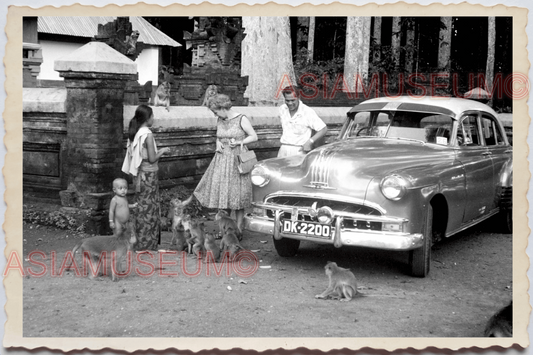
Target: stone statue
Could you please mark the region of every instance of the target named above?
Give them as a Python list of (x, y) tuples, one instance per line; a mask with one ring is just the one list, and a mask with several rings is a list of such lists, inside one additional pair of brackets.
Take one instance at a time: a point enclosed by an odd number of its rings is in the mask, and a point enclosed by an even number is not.
[(126, 55), (134, 55), (136, 51), (136, 47), (138, 39), (140, 34), (138, 30), (133, 30), (129, 36), (126, 36), (125, 45), (126, 43)]

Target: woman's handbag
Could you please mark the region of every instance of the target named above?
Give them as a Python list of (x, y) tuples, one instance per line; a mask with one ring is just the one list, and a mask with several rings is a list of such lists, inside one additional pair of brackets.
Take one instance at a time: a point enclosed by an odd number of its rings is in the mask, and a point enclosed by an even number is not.
[(248, 174), (252, 170), (254, 166), (257, 162), (257, 158), (255, 152), (252, 150), (247, 151), (243, 152), (243, 145), (241, 142), (241, 153), (236, 155), (237, 168), (238, 168), (240, 174)]

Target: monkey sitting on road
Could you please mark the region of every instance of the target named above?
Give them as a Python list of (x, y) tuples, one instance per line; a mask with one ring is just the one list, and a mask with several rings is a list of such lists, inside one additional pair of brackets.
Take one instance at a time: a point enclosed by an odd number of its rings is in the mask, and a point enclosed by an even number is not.
[[(133, 232), (129, 238), (126, 236), (130, 233), (123, 231), (118, 235), (106, 236), (96, 236), (85, 239), (81, 241), (73, 248), (72, 252), (73, 258), (78, 249), (82, 255), (82, 266), (87, 256), (85, 252), (88, 252), (94, 266), (100, 261), (100, 257), (105, 251), (105, 256), (111, 260), (112, 260), (112, 253), (116, 251), (116, 267), (112, 267), (112, 281), (118, 281), (115, 271), (119, 271), (119, 266), (124, 259), (127, 258), (128, 252), (132, 252), (136, 239), (136, 238)], [(98, 275), (93, 275), (89, 270), (89, 278), (93, 279)], [(120, 272), (125, 269), (120, 268)]]
[(228, 229), (232, 229), (235, 232), (238, 239), (240, 242), (242, 239), (242, 233), (238, 227), (236, 221), (232, 219), (229, 215), (227, 211), (223, 210), (219, 210), (215, 216), (215, 223), (217, 223), (221, 234), (224, 235)]
[(180, 252), (185, 250), (189, 253), (190, 253), (188, 241), (187, 242), (189, 235), (190, 237), (190, 232), (185, 230), (183, 226), (183, 225), (180, 224), (172, 229), (173, 236), (171, 240), (170, 245), (171, 249), (176, 250)]
[(192, 245), (192, 253), (196, 255), (197, 258), (201, 259), (203, 254), (205, 250), (204, 246), (205, 238), (205, 226), (203, 221), (192, 219), (191, 220), (189, 215), (184, 221), (184, 228), (190, 232), (189, 244)]
[(210, 233), (206, 233), (205, 236), (204, 246), (206, 253), (206, 261), (207, 263), (209, 256), (207, 256), (211, 253), (215, 262), (219, 262), (220, 257), (221, 255), (221, 251), (219, 247), (215, 241), (215, 239), (214, 235)]
[(513, 323), (513, 317), (512, 313), (513, 311), (512, 300), (510, 304), (501, 309), (490, 318), (486, 326), (484, 333), (484, 337), (512, 337)]
[[(178, 198), (171, 199), (171, 207), (169, 210), (168, 218), (172, 220), (171, 228), (173, 235), (171, 242), (172, 246), (176, 242), (178, 252), (184, 250), (189, 244), (185, 243), (184, 245), (182, 242), (184, 240), (189, 240), (190, 238), (189, 226), (187, 222), (184, 222), (186, 218), (184, 210), (188, 204), (192, 201), (193, 196), (192, 194), (189, 198), (183, 201)], [(191, 252), (190, 248), (187, 248), (189, 253)]]
[(334, 262), (328, 262), (325, 267), (325, 272), (329, 279), (329, 284), (327, 289), (321, 294), (315, 296), (315, 298), (325, 299), (330, 297), (333, 299), (338, 299), (341, 301), (350, 301), (357, 293), (357, 283), (354, 274), (349, 269), (341, 268)]
[(237, 234), (233, 228), (228, 228), (223, 235), (222, 239), (220, 243), (220, 249), (222, 253), (221, 258), (225, 253), (229, 253), (229, 261), (233, 261), (237, 253), (244, 248), (240, 243)]

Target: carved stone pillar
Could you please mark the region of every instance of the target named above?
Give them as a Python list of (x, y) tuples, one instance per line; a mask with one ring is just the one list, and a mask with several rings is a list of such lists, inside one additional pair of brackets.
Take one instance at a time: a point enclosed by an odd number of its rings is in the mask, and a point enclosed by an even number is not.
[(123, 146), (123, 111), (124, 89), (128, 81), (137, 79), (137, 67), (135, 63), (102, 42), (91, 42), (72, 53), (56, 61), (54, 67), (64, 79), (67, 92), (66, 104), (67, 128), (67, 136), (61, 148), (64, 161), (62, 165), (61, 178), (61, 185), (64, 190), (59, 193), (63, 206), (79, 208), (92, 209), (103, 223), (98, 223), (97, 233), (105, 230), (107, 223), (104, 213), (112, 196), (112, 182), (114, 178), (121, 176), (120, 168), (124, 157)]

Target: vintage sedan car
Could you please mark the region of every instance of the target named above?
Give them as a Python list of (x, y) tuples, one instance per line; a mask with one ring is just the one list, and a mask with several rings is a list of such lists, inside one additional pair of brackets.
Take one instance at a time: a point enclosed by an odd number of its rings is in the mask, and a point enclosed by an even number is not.
[(314, 149), (304, 156), (267, 159), (258, 163), (251, 173), (253, 188), (253, 209), (245, 218), (245, 228), (252, 231), (273, 235), (274, 246), (280, 256), (294, 256), (301, 240), (332, 244), (336, 247), (355, 246), (397, 251), (408, 251), (410, 272), (413, 276), (424, 277), (429, 273), (432, 244), (496, 215), (501, 215), (503, 226), (512, 232), (512, 149), (495, 111), (480, 102), (457, 98), (418, 98), (402, 97), (397, 99), (379, 98), (365, 101), (351, 109), (335, 142)]

